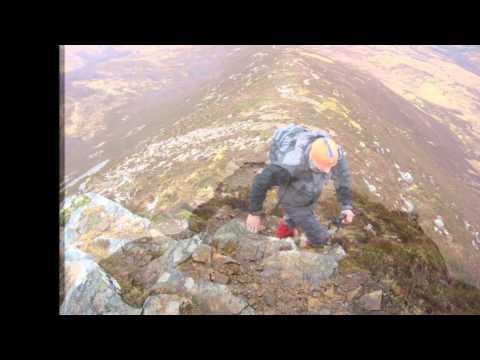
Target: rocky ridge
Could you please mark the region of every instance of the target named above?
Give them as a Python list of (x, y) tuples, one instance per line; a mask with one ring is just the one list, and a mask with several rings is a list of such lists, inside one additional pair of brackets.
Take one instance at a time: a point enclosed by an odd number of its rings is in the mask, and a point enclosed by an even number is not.
[[(280, 240), (267, 233), (254, 234), (247, 231), (240, 210), (225, 204), (218, 213), (198, 212), (196, 222), (159, 224), (133, 214), (118, 204), (95, 193), (89, 193), (67, 199), (62, 212), (67, 213), (63, 233), (64, 260), (60, 276), (63, 285), (61, 314), (122, 314), (143, 315), (230, 314), (250, 315), (265, 314), (373, 314), (480, 313), (480, 291), (450, 279), (442, 258), (436, 247), (406, 213), (393, 214), (381, 206), (356, 195), (356, 201), (365, 211), (354, 227), (342, 229), (332, 245), (316, 250), (298, 248), (296, 239), (290, 238)], [(334, 201), (332, 197), (323, 204), (321, 218), (329, 215), (323, 211), (335, 211)], [(203, 231), (198, 231), (198, 222), (204, 222)], [(163, 234), (162, 228), (169, 232), (170, 236)], [(279, 220), (275, 214), (270, 214), (275, 221)], [(213, 229), (208, 222), (217, 224)]]

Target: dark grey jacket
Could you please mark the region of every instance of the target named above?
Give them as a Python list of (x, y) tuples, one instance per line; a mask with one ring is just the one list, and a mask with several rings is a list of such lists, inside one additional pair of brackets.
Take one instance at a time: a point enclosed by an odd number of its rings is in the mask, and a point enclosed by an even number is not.
[(351, 173), (346, 159), (342, 150), (339, 151), (339, 159), (337, 164), (328, 175), (314, 168), (308, 159), (308, 155), (310, 147), (309, 145), (305, 152), (303, 162), (289, 171), (278, 165), (268, 164), (261, 173), (256, 176), (252, 187), (249, 212), (256, 215), (261, 214), (264, 200), (269, 189), (274, 186), (279, 186), (279, 193), (280, 205), (284, 208), (298, 208), (311, 206), (319, 200), (323, 188), (331, 178), (334, 182), (337, 199), (343, 210), (352, 208), (352, 190)]

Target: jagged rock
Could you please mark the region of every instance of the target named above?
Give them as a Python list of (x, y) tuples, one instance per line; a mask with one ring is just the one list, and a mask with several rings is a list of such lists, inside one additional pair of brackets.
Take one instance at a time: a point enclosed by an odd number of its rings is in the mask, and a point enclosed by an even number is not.
[(94, 315), (99, 314), (112, 315), (116, 314), (133, 315), (140, 314), (141, 310), (130, 306), (124, 303), (119, 294), (119, 286), (117, 282), (103, 271), (91, 258), (86, 256), (82, 259), (67, 261), (65, 265), (67, 282), (65, 299), (60, 310), (60, 314), (73, 315)]
[(163, 294), (153, 295), (147, 298), (144, 304), (143, 309), (143, 315), (180, 315), (183, 308), (190, 304), (190, 300), (186, 298), (177, 295)]
[(249, 305), (244, 299), (234, 296), (226, 285), (210, 283), (201, 281), (194, 284), (188, 292), (192, 297), (193, 300), (199, 307), (204, 314), (239, 314)]
[(193, 238), (177, 241), (175, 245), (171, 250), (169, 256), (169, 267), (175, 267), (189, 259), (197, 248), (202, 242), (201, 236), (196, 235), (192, 237)]
[(211, 260), (211, 254), (212, 250), (210, 246), (204, 244), (200, 244), (193, 253), (192, 256), (193, 261), (201, 263), (210, 264)]
[(171, 250), (177, 243), (171, 239), (166, 240), (160, 239), (145, 238), (140, 240), (132, 241), (125, 245), (119, 250), (109, 257), (99, 263), (113, 276), (121, 283), (126, 284), (134, 283), (146, 289), (152, 287), (157, 280), (159, 275), (166, 271), (169, 268), (168, 255)]
[[(111, 270), (112, 274), (126, 272), (130, 273), (133, 280), (138, 284), (147, 289), (156, 288), (159, 277), (165, 273), (177, 274), (176, 267), (190, 259), (195, 251), (201, 244), (201, 238), (197, 235), (192, 238), (178, 241), (170, 240), (162, 242), (158, 249), (161, 253), (157, 253), (158, 257), (145, 264), (144, 259), (142, 262), (142, 257), (149, 256), (149, 254), (144, 252), (137, 244), (131, 244), (125, 246), (126, 250), (120, 251), (113, 256), (123, 257), (126, 261), (131, 260), (131, 265), (116, 259), (116, 270)], [(135, 260), (135, 255), (132, 255), (132, 252), (137, 255), (139, 260)], [(136, 248), (136, 253), (131, 250)]]
[(136, 283), (147, 289), (152, 287), (155, 283), (160, 275), (165, 272), (168, 268), (168, 263), (164, 257), (160, 257), (150, 262), (148, 265), (135, 271), (132, 277)]
[(235, 247), (238, 243), (246, 241), (259, 241), (260, 239), (266, 237), (259, 234), (252, 233), (246, 229), (244, 221), (240, 219), (235, 218), (222, 226), (215, 232), (212, 239), (214, 244), (220, 249), (224, 249), (230, 247)]
[[(83, 251), (92, 255), (98, 261), (111, 255), (130, 241), (143, 237), (149, 236), (153, 226), (149, 220), (133, 214), (129, 211), (118, 204), (96, 193), (89, 193), (82, 195), (85, 199), (80, 206), (74, 209), (71, 213), (65, 226), (64, 233), (65, 249), (74, 246)], [(62, 213), (69, 212), (70, 208), (74, 206), (74, 201), (66, 201)]]
[(212, 239), (212, 241), (218, 249), (222, 250), (229, 249), (236, 249), (241, 238), (250, 235), (244, 224), (238, 219), (234, 219), (221, 227), (216, 231)]
[(383, 294), (382, 290), (378, 290), (364, 295), (359, 299), (359, 303), (365, 310), (372, 311), (381, 310), (382, 300)]
[(318, 289), (325, 279), (329, 278), (333, 273), (338, 264), (333, 255), (318, 254), (308, 251), (283, 251), (265, 259), (263, 263), (265, 270), (261, 273), (262, 277), (267, 278), (276, 277), (280, 279), (286, 284), (293, 286), (307, 283), (313, 289)]
[(85, 281), (88, 274), (93, 269), (98, 265), (95, 262), (92, 257), (78, 250), (79, 249), (72, 248), (65, 252), (64, 257), (63, 270), (64, 274), (63, 279), (65, 280), (61, 284), (64, 294), (68, 294), (73, 288), (75, 288)]
[(158, 278), (156, 282), (152, 287), (151, 290), (156, 292), (181, 294), (187, 292), (192, 289), (194, 285), (194, 281), (191, 277), (186, 277), (183, 273), (176, 271), (169, 271), (161, 274)]

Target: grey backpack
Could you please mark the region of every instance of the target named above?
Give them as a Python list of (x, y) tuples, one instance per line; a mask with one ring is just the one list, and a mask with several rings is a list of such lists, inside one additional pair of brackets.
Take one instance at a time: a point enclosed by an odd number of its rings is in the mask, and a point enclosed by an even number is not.
[(287, 126), (276, 130), (272, 138), (269, 156), (269, 163), (284, 167), (288, 170), (292, 166), (298, 165), (304, 149), (313, 139), (329, 136), (327, 132), (322, 130), (310, 131), (299, 125), (294, 124), (290, 124)]

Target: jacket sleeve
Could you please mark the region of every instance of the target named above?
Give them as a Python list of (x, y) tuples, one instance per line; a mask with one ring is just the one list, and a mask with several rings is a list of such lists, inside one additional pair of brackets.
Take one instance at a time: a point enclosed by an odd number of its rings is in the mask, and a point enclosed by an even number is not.
[(341, 206), (341, 210), (353, 209), (352, 202), (352, 178), (350, 169), (348, 163), (344, 154), (343, 149), (339, 149), (340, 156), (337, 164), (332, 170), (332, 178), (334, 182), (336, 193), (337, 200)]
[(287, 170), (284, 169), (279, 166), (270, 164), (265, 167), (262, 172), (255, 177), (252, 187), (251, 194), (250, 202), (249, 213), (255, 215), (261, 215), (264, 200), (268, 191), (271, 187), (280, 185), (281, 184), (285, 184), (289, 181), (290, 175)]

